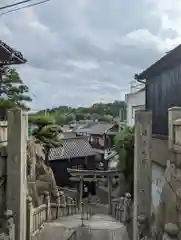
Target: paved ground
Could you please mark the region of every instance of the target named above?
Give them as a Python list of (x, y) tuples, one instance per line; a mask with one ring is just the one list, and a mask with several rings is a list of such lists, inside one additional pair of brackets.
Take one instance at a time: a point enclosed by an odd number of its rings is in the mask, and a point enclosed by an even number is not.
[(84, 227), (81, 227), (81, 224), (80, 215), (76, 215), (72, 216), (64, 217), (57, 221), (50, 223), (46, 224), (45, 227), (37, 237), (32, 240), (66, 240), (75, 230), (77, 231), (77, 235), (76, 240), (111, 240), (128, 240), (128, 237), (126, 229), (124, 225), (116, 221), (116, 220), (109, 216), (99, 214), (101, 215), (96, 215), (91, 218), (91, 220), (85, 220), (84, 223)]

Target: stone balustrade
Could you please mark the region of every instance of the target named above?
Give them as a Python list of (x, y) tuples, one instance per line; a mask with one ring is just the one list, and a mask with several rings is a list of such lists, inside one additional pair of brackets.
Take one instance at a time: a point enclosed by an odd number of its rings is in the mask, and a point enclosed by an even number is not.
[(162, 240), (178, 240), (180, 239), (178, 235), (179, 235), (179, 230), (176, 224), (170, 223), (168, 223), (165, 225), (164, 232)]
[(41, 205), (34, 209), (32, 203), (32, 199), (29, 195), (27, 198), (27, 235), (26, 240), (31, 240), (33, 236), (34, 236), (43, 228), (45, 223), (48, 222), (58, 219), (61, 217), (66, 216), (73, 215), (79, 213), (79, 209), (78, 209), (76, 201), (70, 197), (64, 196), (64, 194), (58, 192), (56, 198), (56, 202), (52, 203), (50, 201), (50, 197), (48, 192), (44, 192), (44, 204)]
[(112, 202), (112, 217), (116, 218), (116, 220), (121, 221), (119, 222), (125, 223), (130, 219), (131, 213), (131, 195), (130, 193), (126, 193), (125, 196), (117, 199), (113, 199)]

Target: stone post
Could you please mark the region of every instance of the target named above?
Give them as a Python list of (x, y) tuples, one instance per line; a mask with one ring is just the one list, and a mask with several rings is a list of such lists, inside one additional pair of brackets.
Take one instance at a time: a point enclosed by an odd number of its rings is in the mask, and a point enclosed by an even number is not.
[(151, 149), (152, 127), (152, 116), (151, 112), (147, 111), (138, 111), (135, 115), (135, 129), (134, 162), (134, 198), (133, 221), (133, 240), (137, 240), (138, 232), (139, 232), (138, 225), (139, 227), (138, 220), (138, 216), (143, 215), (148, 219), (148, 224), (150, 227), (151, 217), (151, 184), (152, 180), (151, 161)]
[(32, 199), (29, 195), (27, 198), (27, 222), (26, 220), (27, 224), (27, 227), (26, 240), (31, 240), (33, 229), (33, 210)]
[(120, 199), (119, 206), (119, 221), (122, 222), (123, 222), (124, 212), (124, 207), (125, 197), (121, 197)]
[(145, 215), (139, 215), (138, 218), (138, 231), (137, 235), (138, 233), (137, 238), (139, 240), (139, 239), (143, 240), (142, 239), (144, 240), (145, 238), (145, 240), (149, 238), (147, 238), (148, 234), (147, 236), (149, 230), (148, 219)]
[(9, 238), (9, 240), (15, 240), (15, 226), (13, 218), (13, 212), (11, 210), (7, 210), (5, 214), (7, 226), (7, 234)]
[(174, 140), (174, 132), (173, 125), (175, 120), (180, 119), (181, 119), (181, 107), (171, 107), (173, 108), (169, 108), (168, 111), (168, 128), (169, 126), (168, 133), (168, 139), (169, 137), (168, 145), (170, 150), (174, 149), (173, 148)]
[(80, 188), (80, 195), (79, 199), (80, 203), (79, 201), (79, 207), (80, 211), (82, 211), (81, 206), (83, 195), (83, 178), (81, 175), (80, 180), (80, 186), (79, 184)]
[(8, 147), (7, 170), (7, 209), (11, 209), (13, 211), (15, 224), (15, 239), (22, 240), (26, 239), (26, 202), (27, 182), (26, 173), (27, 175), (26, 156), (27, 141), (28, 127), (28, 123), (27, 114), (20, 109), (13, 109), (8, 112)]
[(130, 216), (129, 217), (130, 213), (130, 209), (131, 205), (130, 207), (131, 199), (131, 194), (130, 193), (126, 193), (125, 195), (124, 202), (123, 216), (122, 220), (124, 223), (128, 220)]
[(57, 192), (56, 199), (57, 209), (56, 214), (56, 218), (57, 220), (60, 216), (60, 204), (61, 206), (60, 194), (61, 193)]
[(108, 176), (108, 197), (109, 211), (108, 213), (111, 215), (112, 211), (112, 177), (110, 176)]
[(163, 237), (162, 239), (165, 240), (176, 240), (180, 239), (178, 237), (179, 230), (176, 224), (168, 223), (165, 225)]
[(51, 219), (51, 212), (50, 203), (50, 199), (49, 192), (46, 192), (44, 193), (45, 197), (44, 203), (47, 205), (46, 210), (46, 220), (48, 223)]

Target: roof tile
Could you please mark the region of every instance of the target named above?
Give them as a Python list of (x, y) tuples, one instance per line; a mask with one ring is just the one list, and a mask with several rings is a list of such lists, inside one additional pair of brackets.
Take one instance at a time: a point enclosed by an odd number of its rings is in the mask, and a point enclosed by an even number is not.
[(91, 146), (87, 139), (83, 137), (76, 137), (74, 138), (68, 138), (62, 139), (63, 143), (63, 145), (62, 147), (54, 148), (51, 149), (49, 155), (49, 161), (54, 160), (67, 159), (81, 157), (89, 156), (93, 156), (98, 154)]

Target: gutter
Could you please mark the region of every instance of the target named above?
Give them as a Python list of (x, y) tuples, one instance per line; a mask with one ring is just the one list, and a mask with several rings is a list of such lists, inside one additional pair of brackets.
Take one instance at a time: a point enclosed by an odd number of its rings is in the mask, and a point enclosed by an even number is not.
[(138, 77), (138, 74), (135, 74), (134, 79), (140, 83), (145, 84), (146, 84), (146, 82), (142, 80), (141, 81)]

